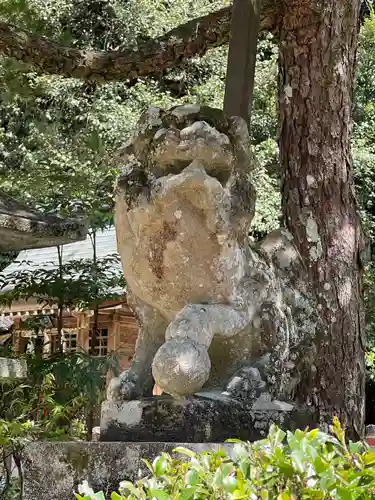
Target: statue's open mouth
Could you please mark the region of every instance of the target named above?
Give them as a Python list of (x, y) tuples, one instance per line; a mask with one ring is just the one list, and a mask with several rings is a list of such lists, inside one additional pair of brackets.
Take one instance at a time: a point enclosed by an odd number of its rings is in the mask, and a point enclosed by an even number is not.
[(181, 130), (175, 128), (161, 129), (156, 132), (153, 139), (149, 157), (150, 166), (157, 177), (164, 176), (170, 174), (178, 174), (194, 160), (204, 165), (207, 174), (218, 179), (223, 184), (227, 182), (233, 169), (234, 161), (234, 155), (232, 146), (227, 135), (219, 132), (205, 121), (198, 121)]

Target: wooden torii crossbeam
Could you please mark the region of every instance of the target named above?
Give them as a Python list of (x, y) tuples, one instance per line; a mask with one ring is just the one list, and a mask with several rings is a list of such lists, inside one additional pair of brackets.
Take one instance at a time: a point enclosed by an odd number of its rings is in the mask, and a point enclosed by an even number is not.
[(260, 12), (261, 0), (234, 0), (232, 15), (231, 30), (231, 37), (229, 47), (224, 104), (224, 112), (230, 116), (239, 116), (245, 119), (249, 127), (250, 123), (256, 59), (257, 42), (260, 25)]

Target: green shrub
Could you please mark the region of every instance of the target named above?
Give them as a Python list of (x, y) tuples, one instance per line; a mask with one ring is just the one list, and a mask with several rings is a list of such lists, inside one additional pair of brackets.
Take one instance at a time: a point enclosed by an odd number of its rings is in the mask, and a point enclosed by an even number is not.
[[(23, 478), (22, 457), (24, 447), (28, 442), (43, 439), (64, 441), (90, 438), (92, 429), (88, 429), (88, 425), (93, 423), (91, 416), (95, 407), (102, 401), (104, 394), (104, 378), (109, 369), (118, 374), (118, 363), (116, 353), (102, 358), (93, 357), (83, 352), (67, 354), (57, 353), (45, 358), (35, 354), (27, 355), (27, 379), (21, 380), (1, 381), (0, 387), (0, 500), (13, 500), (21, 498), (19, 490)], [(12, 470), (8, 470), (7, 459), (12, 456), (20, 480), (18, 484), (12, 475)], [(0, 355), (15, 355), (3, 350)]]
[[(289, 432), (285, 433), (276, 426), (271, 428), (267, 439), (252, 444), (231, 440), (234, 444), (233, 457), (229, 458), (222, 450), (197, 454), (189, 450), (179, 448), (174, 451), (183, 457), (176, 459), (164, 453), (155, 459), (152, 464), (144, 461), (150, 471), (150, 475), (134, 484), (128, 481), (121, 482), (119, 493), (112, 493), (111, 500), (153, 499), (158, 500), (222, 499), (287, 500), (307, 499), (318, 500), (328, 499), (340, 500), (375, 499), (375, 455), (366, 444), (346, 442), (344, 432), (335, 418), (329, 435), (318, 430)], [(86, 482), (79, 488), (80, 494), (76, 494), (77, 500), (104, 500), (104, 492), (94, 493)]]

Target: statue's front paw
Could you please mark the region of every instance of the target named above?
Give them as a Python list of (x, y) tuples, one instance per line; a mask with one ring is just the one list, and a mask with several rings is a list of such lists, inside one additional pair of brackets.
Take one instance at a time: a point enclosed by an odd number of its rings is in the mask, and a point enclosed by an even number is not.
[(229, 382), (226, 388), (226, 392), (230, 394), (233, 397), (244, 400), (253, 400), (258, 398), (262, 393), (267, 391), (267, 384), (262, 378), (259, 370), (255, 367), (243, 367), (235, 373)]
[(200, 390), (208, 379), (211, 366), (210, 361), (206, 347), (187, 338), (174, 338), (169, 340), (161, 346), (154, 358), (152, 366), (152, 372), (158, 388), (174, 397), (179, 398), (194, 394)]
[(137, 377), (135, 373), (128, 370), (123, 372), (120, 376), (112, 379), (109, 384), (107, 391), (107, 399), (117, 401), (134, 399), (137, 395), (136, 393), (137, 381)]

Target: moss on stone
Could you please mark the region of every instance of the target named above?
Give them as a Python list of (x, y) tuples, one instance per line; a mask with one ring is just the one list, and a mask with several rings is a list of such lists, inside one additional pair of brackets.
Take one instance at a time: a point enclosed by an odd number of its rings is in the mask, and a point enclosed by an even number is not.
[(88, 470), (89, 464), (89, 450), (85, 449), (82, 447), (77, 447), (75, 445), (71, 446), (67, 446), (66, 453), (63, 459), (63, 461), (71, 466), (73, 471), (74, 471), (80, 475), (84, 471)]

